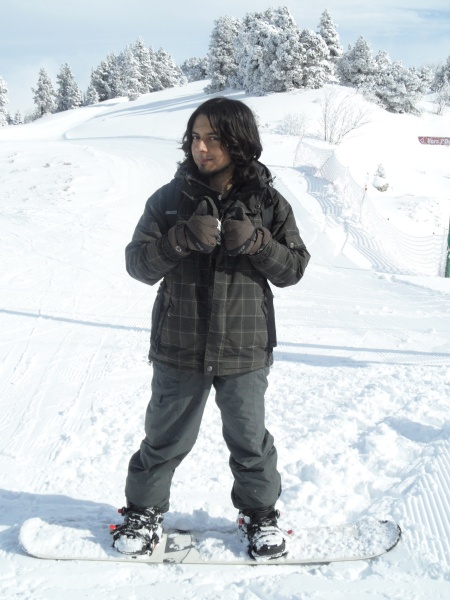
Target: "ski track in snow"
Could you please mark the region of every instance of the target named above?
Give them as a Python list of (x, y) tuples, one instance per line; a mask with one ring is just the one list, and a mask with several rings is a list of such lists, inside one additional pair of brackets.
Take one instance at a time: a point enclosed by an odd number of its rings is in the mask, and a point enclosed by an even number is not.
[[(179, 137), (189, 114), (204, 97), (193, 83), (182, 90), (161, 92), (139, 102), (56, 115), (44, 123), (7, 131), (0, 147), (1, 239), (0, 302), (0, 448), (2, 516), (0, 522), (0, 594), (7, 599), (170, 598), (288, 599), (448, 598), (450, 573), (450, 460), (448, 402), (450, 395), (450, 318), (447, 292), (410, 280), (400, 280), (396, 260), (383, 250), (383, 241), (356, 229), (346, 233), (327, 183), (290, 166), (296, 144), (288, 144), (275, 165), (271, 155), (267, 162), (277, 176), (276, 184), (291, 203), (312, 259), (303, 281), (293, 288), (274, 289), (279, 341), (267, 393), (267, 423), (276, 440), (284, 486), (280, 506), (287, 528), (343, 523), (364, 515), (393, 518), (403, 527), (404, 540), (394, 552), (376, 561), (318, 567), (232, 568), (40, 562), (25, 556), (18, 543), (18, 527), (25, 518), (77, 513), (122, 505), (127, 461), (140, 443), (152, 372), (146, 361), (151, 307), (157, 290), (135, 282), (125, 273), (123, 253), (150, 192), (170, 179), (180, 158)], [(237, 514), (229, 499), (231, 480), (218, 412), (211, 394), (196, 447), (176, 472), (172, 492), (172, 507), (165, 520), (172, 527), (199, 529), (230, 528)], [(166, 105), (178, 92), (177, 107)]]

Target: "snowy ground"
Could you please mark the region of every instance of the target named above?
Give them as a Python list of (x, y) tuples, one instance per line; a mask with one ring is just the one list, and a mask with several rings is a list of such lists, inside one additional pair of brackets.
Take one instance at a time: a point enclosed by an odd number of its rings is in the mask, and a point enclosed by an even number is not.
[[(450, 597), (450, 424), (448, 414), (450, 391), (450, 280), (381, 270), (382, 255), (371, 262), (345, 239), (339, 214), (323, 217), (316, 186), (324, 198), (331, 188), (321, 179), (315, 180), (315, 195), (304, 170), (293, 166), (298, 139), (276, 133), (282, 114), (297, 111), (308, 115), (308, 139), (316, 143), (320, 91), (242, 98), (259, 114), (265, 147), (263, 159), (277, 176), (277, 184), (292, 204), (312, 259), (303, 281), (291, 289), (275, 290), (279, 342), (267, 397), (268, 426), (276, 439), (284, 488), (279, 506), (289, 527), (342, 523), (366, 515), (394, 518), (403, 527), (404, 539), (399, 547), (381, 559), (319, 567), (204, 567), (44, 562), (25, 556), (18, 543), (18, 529), (23, 519), (80, 512), (97, 507), (121, 507), (128, 457), (140, 444), (152, 370), (146, 363), (150, 310), (156, 291), (129, 278), (124, 269), (124, 250), (150, 192), (170, 179), (180, 158), (179, 141), (189, 115), (204, 98), (201, 82), (143, 97), (135, 102), (116, 101), (49, 117), (26, 126), (0, 129), (0, 337), (0, 503), (0, 591), (2, 598), (44, 600), (178, 598), (245, 600), (262, 599), (442, 599)], [(379, 202), (380, 213), (395, 215), (396, 226), (410, 233), (423, 224), (425, 235), (442, 234), (449, 218), (450, 147), (420, 147), (417, 135), (450, 135), (450, 117), (390, 115), (374, 108), (373, 122), (339, 147), (340, 156), (360, 182), (382, 162), (390, 175), (391, 189)], [(216, 407), (211, 396), (197, 446), (175, 474), (168, 525), (204, 529), (234, 521), (236, 515), (229, 499), (231, 480)], [(383, 248), (383, 227), (376, 236)]]

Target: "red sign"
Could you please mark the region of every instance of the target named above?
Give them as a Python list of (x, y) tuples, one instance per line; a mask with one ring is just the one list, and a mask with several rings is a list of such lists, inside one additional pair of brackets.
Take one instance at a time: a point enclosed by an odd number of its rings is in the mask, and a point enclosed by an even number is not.
[(435, 137), (423, 136), (419, 136), (418, 138), (420, 143), (422, 144), (431, 145), (445, 145), (450, 146), (450, 138), (448, 137)]

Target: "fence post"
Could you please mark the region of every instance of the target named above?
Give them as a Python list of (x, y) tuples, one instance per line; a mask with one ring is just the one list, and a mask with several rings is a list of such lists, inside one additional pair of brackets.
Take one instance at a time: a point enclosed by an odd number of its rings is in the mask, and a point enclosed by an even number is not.
[(445, 273), (445, 277), (446, 277), (450, 278), (450, 219), (449, 222), (449, 228), (447, 242), (447, 255)]

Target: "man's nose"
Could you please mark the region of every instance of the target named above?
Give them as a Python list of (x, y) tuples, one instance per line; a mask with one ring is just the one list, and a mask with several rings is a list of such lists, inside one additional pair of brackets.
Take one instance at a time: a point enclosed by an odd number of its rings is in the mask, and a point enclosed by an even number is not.
[(207, 152), (207, 147), (206, 143), (202, 140), (197, 140), (197, 150), (200, 152)]

